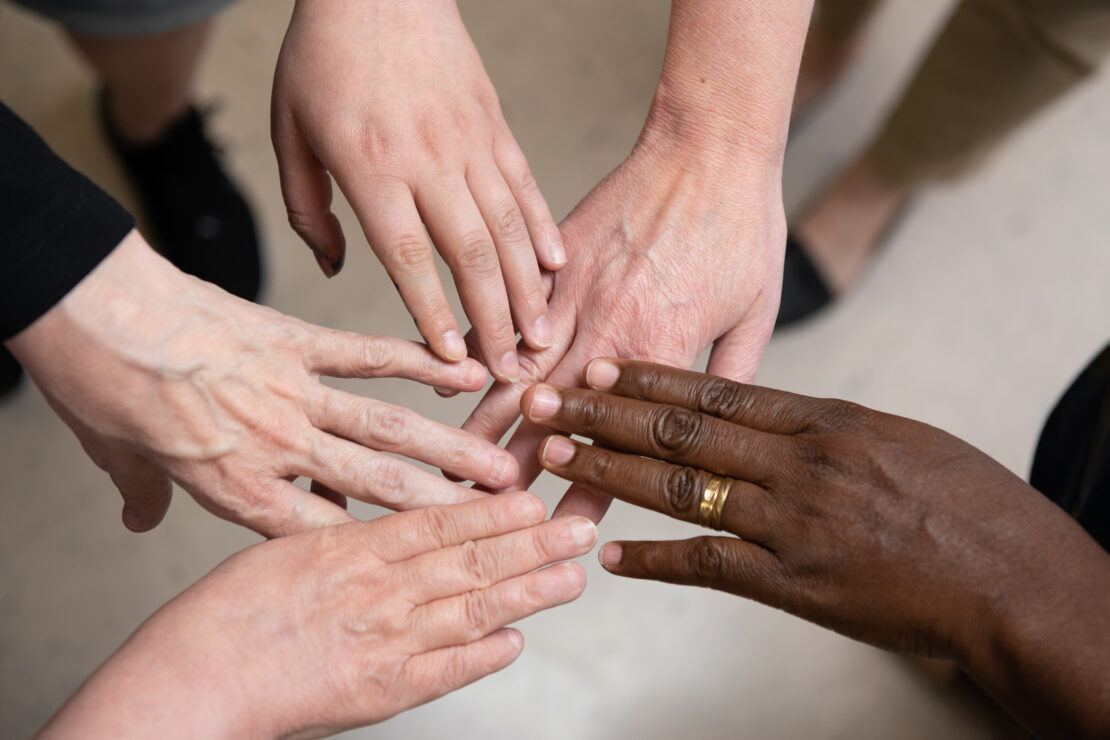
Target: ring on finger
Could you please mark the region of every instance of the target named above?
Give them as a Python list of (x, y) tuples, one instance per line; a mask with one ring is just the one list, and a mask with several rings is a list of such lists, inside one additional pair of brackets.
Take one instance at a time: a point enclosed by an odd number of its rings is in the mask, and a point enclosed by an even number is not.
[(717, 530), (721, 530), (721, 523), (724, 506), (734, 480), (731, 478), (713, 475), (710, 479), (702, 493), (698, 509), (698, 521), (699, 525)]

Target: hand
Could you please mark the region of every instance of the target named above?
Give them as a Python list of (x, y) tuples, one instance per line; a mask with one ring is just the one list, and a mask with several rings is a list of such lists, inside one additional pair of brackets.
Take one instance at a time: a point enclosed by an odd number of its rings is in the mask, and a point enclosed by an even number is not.
[(699, 503), (711, 475), (734, 478), (720, 524), (729, 535), (670, 542), (608, 543), (601, 551), (602, 565), (616, 575), (709, 587), (761, 601), (860, 640), (898, 652), (956, 659), (1013, 711), (1050, 734), (1103, 736), (1110, 723), (1106, 632), (1110, 627), (1110, 558), (1061, 510), (985, 454), (939, 429), (844, 402), (809, 398), (656, 365), (620, 360), (594, 360), (586, 373), (591, 390), (560, 390), (542, 384), (527, 393), (522, 404), (530, 421), (592, 438), (598, 446), (585, 446), (556, 435), (544, 441), (543, 467), (564, 478), (684, 521), (698, 522)]
[[(278, 536), (349, 519), (336, 492), (396, 509), (458, 502), (481, 495), (383, 454), (393, 452), (452, 469), (462, 477), (503, 485), (517, 477), (515, 460), (496, 446), (393, 405), (328, 388), (319, 382), (319, 375), (356, 378), (404, 377), (439, 386), (475, 391), (485, 383), (486, 373), (474, 360), (448, 364), (421, 345), (391, 338), (370, 337), (319, 328), (244, 301), (180, 272), (151, 250), (136, 231), (50, 312), (8, 343), (96, 464), (109, 473), (124, 499), (123, 522), (135, 532), (150, 529), (161, 520), (170, 502), (172, 478), (209, 510), (267, 536)], [(304, 491), (290, 482), (298, 476), (313, 477), (331, 501)]]
[[(709, 372), (745, 381), (753, 378), (774, 325), (780, 290), (785, 227), (778, 177), (770, 167), (763, 177), (750, 176), (757, 168), (719, 171), (680, 152), (644, 143), (631, 158), (601, 183), (570, 215), (562, 227), (572, 258), (568, 267), (556, 275), (550, 304), (555, 327), (555, 345), (546, 351), (521, 350), (524, 375), (518, 384), (493, 386), (462, 428), (491, 440), (498, 440), (518, 417), (520, 397), (529, 384), (546, 379), (555, 384), (576, 385), (589, 358), (610, 355), (653, 360), (684, 368), (692, 365), (701, 351), (712, 343)], [(534, 452), (544, 430), (524, 422), (507, 445), (522, 467), (516, 486), (526, 487), (539, 472)], [(579, 513), (600, 520), (610, 499), (581, 486), (574, 486), (555, 513)]]
[(324, 529), (257, 545), (235, 555), (154, 615), (73, 697), (44, 731), (44, 737), (168, 737), (305, 737), (377, 722), (455, 690), (511, 664), (522, 650), (523, 635), (505, 626), (537, 612), (578, 598), (585, 585), (585, 571), (574, 562), (544, 567), (588, 552), (598, 537), (594, 524), (581, 518), (544, 522), (544, 505), (532, 495), (521, 492), (443, 508), (437, 507)]
[(344, 262), (344, 238), (331, 207), (330, 172), (355, 210), (368, 241), (390, 275), (427, 343), (442, 359), (461, 360), (468, 353), (436, 273), (434, 256), (425, 236), (425, 226), (452, 272), (466, 313), (476, 330), (481, 358), (499, 381), (519, 379), (514, 322), (526, 345), (540, 350), (553, 342), (539, 267), (557, 271), (567, 261), (560, 235), (522, 153), (503, 118), (495, 92), (452, 0), (371, 0), (298, 2), (279, 59), (274, 85), (272, 126), (283, 191), (291, 224), (313, 250), (326, 276), (334, 275)]

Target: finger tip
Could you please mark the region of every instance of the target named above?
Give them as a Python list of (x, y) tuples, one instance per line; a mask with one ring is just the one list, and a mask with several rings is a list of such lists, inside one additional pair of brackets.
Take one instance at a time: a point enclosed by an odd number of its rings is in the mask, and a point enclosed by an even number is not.
[(619, 565), (623, 556), (623, 549), (620, 543), (616, 542), (608, 542), (598, 551), (598, 557), (600, 565), (607, 570), (611, 571)]
[(613, 358), (600, 357), (592, 360), (587, 364), (585, 376), (587, 385), (592, 389), (605, 391), (614, 387), (619, 379), (621, 371), (620, 367)]
[(515, 503), (522, 516), (523, 520), (529, 524), (536, 524), (544, 521), (547, 515), (546, 506), (543, 500), (534, 494), (528, 491), (521, 491), (514, 494)]
[(509, 627), (505, 629), (506, 638), (517, 655), (521, 653), (524, 647), (525, 642), (523, 634), (517, 629)]
[(540, 464), (547, 470), (567, 465), (572, 461), (577, 451), (577, 444), (571, 439), (563, 435), (553, 434), (548, 436), (542, 441), (538, 451)]

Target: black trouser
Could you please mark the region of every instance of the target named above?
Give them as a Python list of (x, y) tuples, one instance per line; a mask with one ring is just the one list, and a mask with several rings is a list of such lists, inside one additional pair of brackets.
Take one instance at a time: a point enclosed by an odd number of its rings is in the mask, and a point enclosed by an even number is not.
[(1046, 421), (1035, 455), (1029, 483), (1064, 509), (1106, 550), (1110, 551), (1110, 344), (1080, 375), (1062, 397)]

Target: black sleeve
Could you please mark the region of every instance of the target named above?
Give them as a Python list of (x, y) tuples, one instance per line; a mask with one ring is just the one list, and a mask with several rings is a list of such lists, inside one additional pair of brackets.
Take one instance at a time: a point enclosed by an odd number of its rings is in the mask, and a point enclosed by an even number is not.
[(134, 226), (133, 217), (107, 194), (56, 156), (34, 131), (0, 102), (0, 341), (21, 331), (52, 307), (104, 259)]

